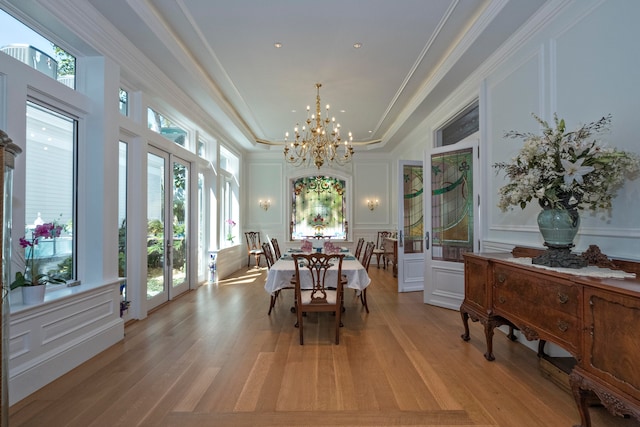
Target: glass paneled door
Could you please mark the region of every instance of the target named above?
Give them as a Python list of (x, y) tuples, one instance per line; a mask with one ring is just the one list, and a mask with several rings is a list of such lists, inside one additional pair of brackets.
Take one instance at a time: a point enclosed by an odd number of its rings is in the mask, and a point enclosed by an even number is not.
[(398, 235), (398, 292), (422, 291), (424, 287), (424, 215), (423, 196), (424, 192), (423, 171), (423, 161), (410, 161), (400, 160), (398, 169), (400, 173), (399, 186), (399, 193), (403, 198), (403, 202), (399, 204), (398, 218), (402, 218), (401, 225)]
[(155, 307), (188, 290), (189, 276), (188, 241), (189, 167), (187, 163), (161, 150), (150, 148), (148, 155), (147, 194), (147, 310)]
[(430, 304), (452, 309), (458, 309), (464, 297), (464, 274), (463, 253), (474, 252), (478, 241), (476, 234), (478, 219), (478, 197), (474, 182), (478, 182), (477, 176), (478, 170), (476, 162), (478, 146), (477, 138), (471, 137), (452, 145), (432, 149), (427, 155), (425, 163), (429, 168), (430, 173), (425, 176), (425, 188), (430, 189), (430, 197), (425, 197), (425, 212), (431, 213), (425, 217), (426, 236), (425, 261), (425, 283), (424, 302)]

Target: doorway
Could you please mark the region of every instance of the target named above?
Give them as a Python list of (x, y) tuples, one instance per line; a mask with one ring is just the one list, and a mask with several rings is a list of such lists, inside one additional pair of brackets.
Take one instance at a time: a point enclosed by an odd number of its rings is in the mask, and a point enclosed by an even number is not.
[(154, 308), (189, 289), (188, 221), (189, 215), (189, 166), (187, 162), (157, 148), (150, 147), (147, 158), (147, 310)]

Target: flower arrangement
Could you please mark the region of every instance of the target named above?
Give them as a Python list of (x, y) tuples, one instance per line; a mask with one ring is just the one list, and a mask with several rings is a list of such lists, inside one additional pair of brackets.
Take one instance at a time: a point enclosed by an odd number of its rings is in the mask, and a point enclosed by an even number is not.
[(237, 226), (236, 225), (236, 223), (234, 220), (230, 219), (229, 218), (226, 222), (228, 226), (228, 229), (226, 239), (232, 243), (233, 243), (235, 237), (232, 231), (233, 227)]
[(67, 283), (64, 279), (55, 274), (42, 273), (38, 273), (38, 269), (34, 255), (35, 248), (38, 244), (40, 239), (52, 239), (60, 236), (63, 227), (54, 223), (45, 223), (36, 226), (35, 230), (32, 233), (31, 239), (26, 239), (26, 236), (19, 239), (20, 246), (25, 249), (25, 268), (24, 272), (16, 272), (15, 279), (10, 285), (11, 290), (24, 286), (30, 286), (45, 285), (49, 283)]
[(638, 171), (640, 163), (639, 157), (635, 154), (608, 147), (596, 140), (594, 136), (608, 130), (611, 122), (611, 115), (603, 117), (597, 121), (584, 125), (574, 131), (566, 132), (565, 120), (560, 120), (554, 113), (554, 129), (545, 121), (533, 114), (542, 127), (542, 135), (512, 131), (505, 133), (505, 137), (524, 139), (524, 145), (516, 157), (510, 162), (501, 162), (493, 165), (499, 170), (504, 170), (510, 182), (499, 189), (500, 198), (498, 206), (503, 212), (517, 205), (523, 209), (535, 198), (543, 209), (565, 209), (569, 210), (584, 209), (610, 209), (612, 200), (626, 176), (631, 176)]

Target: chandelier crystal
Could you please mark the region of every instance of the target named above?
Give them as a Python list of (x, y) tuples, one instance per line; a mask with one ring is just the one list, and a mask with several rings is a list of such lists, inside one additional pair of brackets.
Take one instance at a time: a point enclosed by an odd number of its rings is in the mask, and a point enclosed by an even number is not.
[(326, 117), (322, 119), (320, 95), (321, 83), (316, 83), (317, 94), (315, 114), (310, 115), (310, 106), (307, 106), (307, 114), (306, 125), (300, 129), (298, 123), (294, 129), (295, 140), (288, 143), (289, 132), (285, 132), (285, 140), (284, 157), (287, 162), (297, 166), (314, 164), (319, 169), (325, 162), (343, 165), (351, 161), (354, 152), (352, 146), (353, 137), (350, 131), (348, 137), (343, 144), (340, 134), (340, 124), (335, 122), (335, 117), (329, 117), (330, 106), (326, 104)]

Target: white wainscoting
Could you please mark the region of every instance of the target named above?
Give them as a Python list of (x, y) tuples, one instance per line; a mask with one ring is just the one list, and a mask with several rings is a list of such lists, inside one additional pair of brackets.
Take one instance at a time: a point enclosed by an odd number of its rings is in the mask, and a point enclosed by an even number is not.
[[(218, 279), (223, 279), (227, 277), (238, 270), (243, 267), (247, 267), (247, 251), (245, 242), (243, 240), (242, 244), (226, 248), (220, 249), (217, 254), (216, 263), (216, 268)], [(262, 257), (261, 262), (264, 266), (265, 264), (264, 257)], [(255, 262), (252, 258), (252, 267)]]
[(9, 343), (9, 404), (12, 405), (118, 342), (124, 338), (124, 323), (120, 316), (119, 281), (99, 286), (91, 286), (83, 285), (71, 288), (64, 287), (48, 293), (44, 303), (30, 306), (22, 305), (19, 296), (20, 289), (12, 292)]

